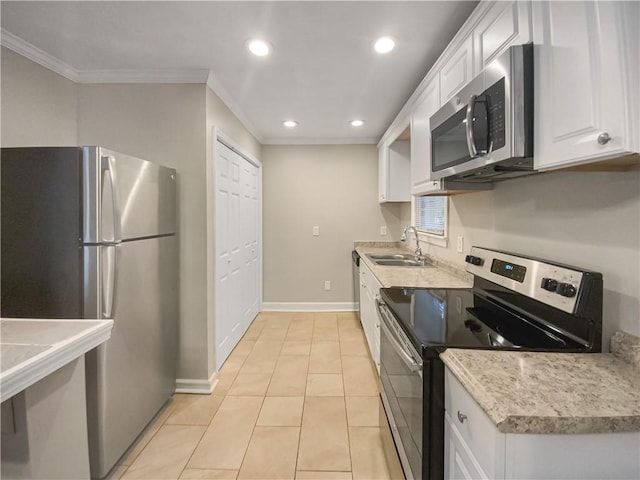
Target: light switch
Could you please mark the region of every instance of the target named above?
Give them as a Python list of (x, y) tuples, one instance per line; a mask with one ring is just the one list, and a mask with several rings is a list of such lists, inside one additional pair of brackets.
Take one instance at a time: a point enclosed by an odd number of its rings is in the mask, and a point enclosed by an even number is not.
[(318, 236), (320, 235), (320, 231), (319, 226), (313, 226), (313, 236)]
[(380, 235), (382, 236), (386, 236), (387, 234), (387, 227), (388, 226), (384, 225), (380, 227)]

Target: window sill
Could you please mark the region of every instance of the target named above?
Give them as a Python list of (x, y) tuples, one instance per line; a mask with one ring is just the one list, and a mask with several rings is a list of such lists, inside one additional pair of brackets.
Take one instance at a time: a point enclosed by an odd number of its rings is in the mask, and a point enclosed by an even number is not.
[(441, 247), (446, 248), (448, 244), (448, 241), (447, 237), (436, 236), (423, 231), (419, 231), (418, 235), (421, 242), (424, 242)]

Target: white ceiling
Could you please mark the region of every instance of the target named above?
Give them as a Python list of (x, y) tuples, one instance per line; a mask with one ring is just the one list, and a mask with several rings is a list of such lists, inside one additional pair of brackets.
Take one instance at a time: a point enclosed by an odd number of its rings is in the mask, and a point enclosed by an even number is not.
[[(279, 1), (209, 1), (145, 2), (125, 1), (23, 2), (1, 1), (2, 43), (49, 66), (77, 81), (165, 81), (174, 80), (208, 82), (262, 143), (376, 143), (478, 2), (474, 1)], [(254, 37), (264, 38), (272, 44), (272, 54), (263, 58), (252, 56), (245, 48), (246, 40)], [(396, 37), (396, 49), (383, 57), (372, 50), (373, 41), (382, 34)], [(296, 129), (287, 129), (281, 124), (287, 118), (300, 122)], [(356, 129), (348, 124), (354, 118), (364, 119), (365, 125)]]

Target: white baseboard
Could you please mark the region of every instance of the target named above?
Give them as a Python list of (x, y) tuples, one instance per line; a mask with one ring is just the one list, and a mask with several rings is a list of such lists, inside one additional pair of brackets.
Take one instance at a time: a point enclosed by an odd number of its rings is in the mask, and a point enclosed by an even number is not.
[(325, 311), (357, 311), (357, 304), (353, 302), (315, 303), (274, 302), (263, 302), (262, 307), (262, 311), (287, 311), (302, 312)]
[(176, 379), (176, 393), (206, 394), (210, 394), (218, 381), (216, 378), (217, 372), (215, 372), (208, 380), (194, 379)]

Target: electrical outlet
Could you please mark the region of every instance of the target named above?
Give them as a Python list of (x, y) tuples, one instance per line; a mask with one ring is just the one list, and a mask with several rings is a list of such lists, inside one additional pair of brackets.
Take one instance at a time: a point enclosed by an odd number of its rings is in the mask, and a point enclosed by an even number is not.
[(320, 235), (320, 231), (319, 226), (313, 226), (313, 236), (318, 236)]
[(327, 280), (324, 283), (324, 290), (328, 291), (331, 290), (331, 281)]
[(380, 227), (380, 235), (382, 236), (386, 236), (387, 234), (387, 227), (388, 226), (384, 225)]
[(459, 253), (463, 253), (464, 241), (463, 236), (457, 236), (457, 252)]

